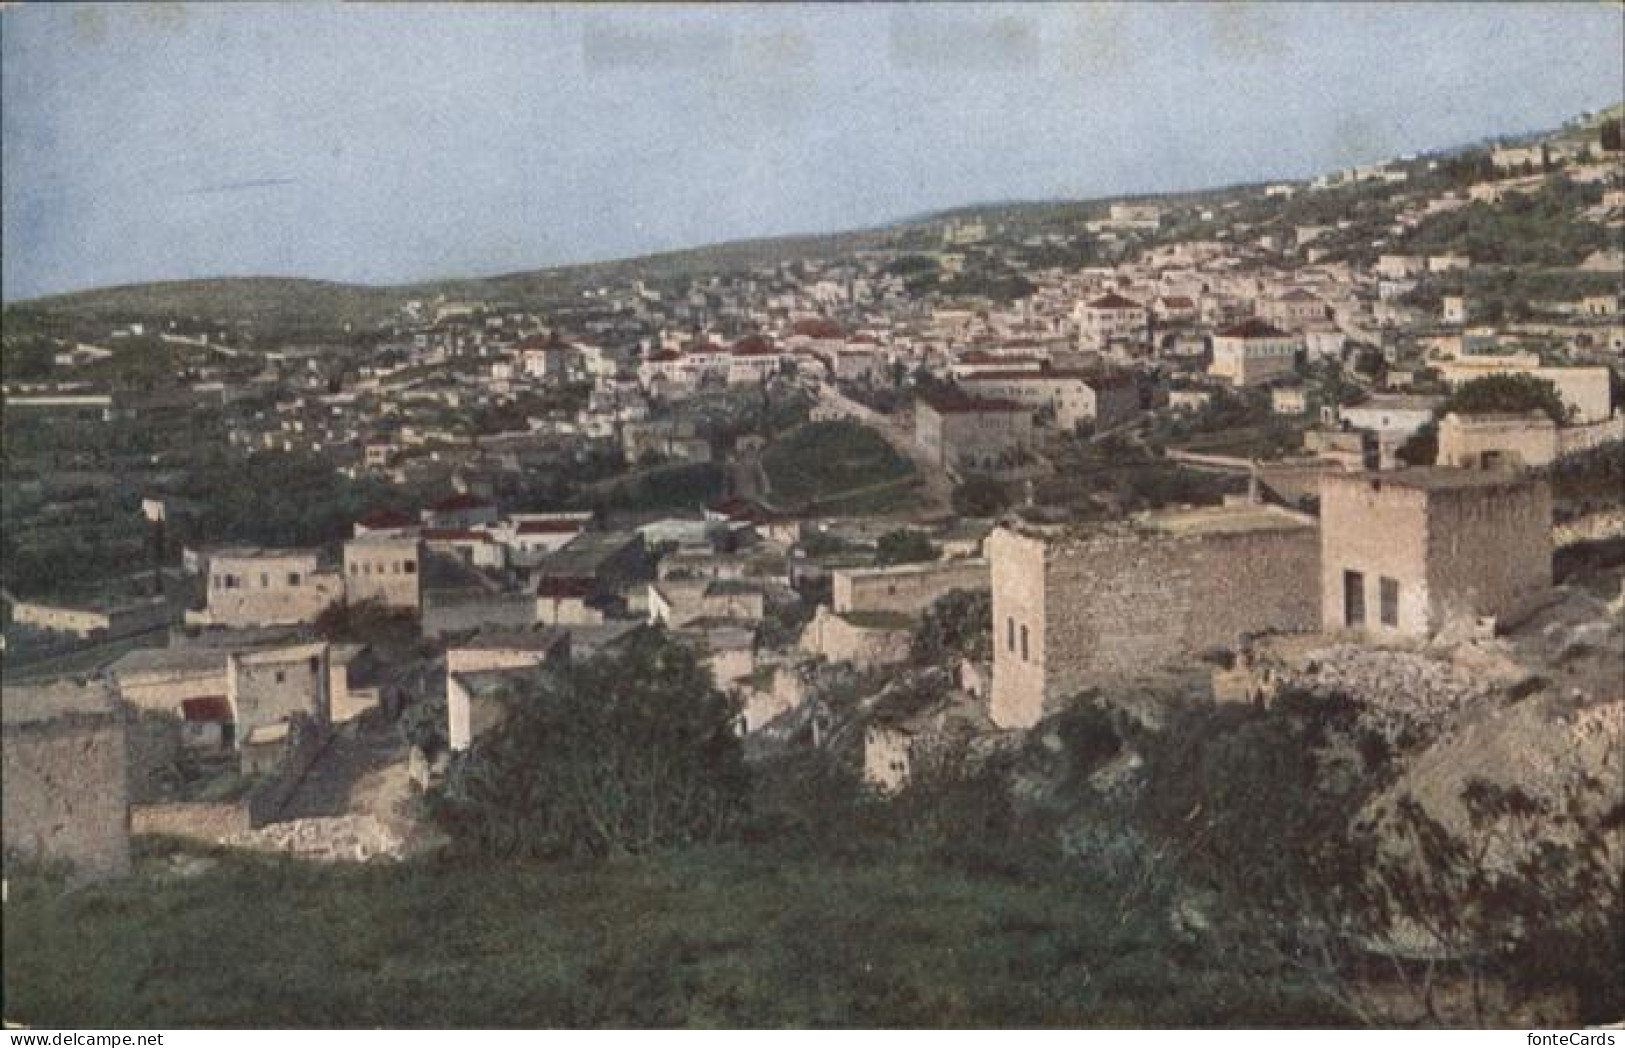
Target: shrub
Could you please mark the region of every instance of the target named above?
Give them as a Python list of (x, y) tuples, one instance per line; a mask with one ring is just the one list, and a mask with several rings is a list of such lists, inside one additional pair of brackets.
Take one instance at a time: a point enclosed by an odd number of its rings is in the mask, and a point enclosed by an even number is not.
[(721, 838), (738, 826), (748, 794), (735, 702), (718, 689), (695, 653), (657, 629), (635, 632), (618, 652), (550, 669), (513, 686), (504, 697), (507, 716), (454, 762), (446, 779), (430, 796), (430, 810), (454, 840), (491, 855), (590, 856), (642, 853)]

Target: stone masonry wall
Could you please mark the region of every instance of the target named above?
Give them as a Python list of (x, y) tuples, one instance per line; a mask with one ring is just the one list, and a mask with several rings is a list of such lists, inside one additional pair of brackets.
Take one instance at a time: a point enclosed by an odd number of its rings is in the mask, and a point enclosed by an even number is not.
[(840, 613), (855, 611), (891, 611), (906, 614), (919, 614), (929, 608), (937, 599), (953, 590), (986, 590), (990, 584), (988, 563), (981, 559), (963, 559), (876, 569), (842, 569), (831, 572), (833, 609)]
[(1428, 529), (1430, 610), (1432, 626), (1437, 629), (1454, 615), (1493, 616), (1504, 622), (1515, 619), (1550, 589), (1552, 578), (1551, 499), (1549, 485), (1541, 481), (1436, 493), (1431, 503)]
[(48, 862), (70, 862), (77, 877), (96, 879), (125, 875), (130, 870), (126, 739), (122, 715), (116, 712), (93, 714), (68, 714), (37, 722), (5, 725), (3, 744), (3, 790), (0, 794), (0, 838), (6, 855)]
[(1234, 646), (1244, 634), (1268, 631), (1312, 631), (1319, 628), (1319, 534), (1311, 525), (1285, 525), (1279, 528), (1174, 535), (1121, 530), (1074, 541), (1047, 543), (998, 532), (990, 543), (994, 564), (994, 673), (992, 717), (1004, 727), (1029, 726), (1042, 716), (1047, 704), (1068, 698), (1084, 689), (1127, 682), (1185, 662), (1207, 649)]
[(1366, 475), (1329, 475), (1323, 479), (1321, 494), (1322, 576), (1319, 588), (1324, 626), (1329, 631), (1345, 628), (1345, 571), (1355, 571), (1363, 575), (1366, 628), (1380, 629), (1380, 579), (1386, 577), (1399, 583), (1398, 632), (1424, 636), (1429, 630), (1429, 595), (1427, 591), (1426, 491), (1387, 484)]

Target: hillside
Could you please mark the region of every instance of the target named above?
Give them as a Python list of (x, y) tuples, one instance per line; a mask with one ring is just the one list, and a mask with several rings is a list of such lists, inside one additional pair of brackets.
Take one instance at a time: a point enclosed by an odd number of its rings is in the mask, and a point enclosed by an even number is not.
[[(1183, 212), (1154, 236), (1157, 241), (1209, 237), (1229, 222), (1317, 223), (1345, 214), (1352, 206), (1378, 204), (1387, 193), (1352, 187), (1283, 205), (1263, 199), (1258, 183), (1149, 195), (1124, 194), (1085, 200), (1018, 201), (971, 204), (902, 219), (884, 226), (843, 232), (749, 239), (624, 259), (554, 267), (475, 278), (438, 280), (382, 286), (282, 277), (219, 278), (124, 285), (6, 303), (3, 316), (8, 329), (56, 318), (71, 320), (205, 318), (274, 332), (333, 331), (377, 325), (412, 299), (479, 300), (538, 310), (580, 300), (583, 290), (640, 279), (655, 286), (778, 264), (845, 258), (864, 251), (904, 253), (939, 250), (944, 227), (956, 222), (982, 222), (999, 230), (997, 240), (1007, 247), (1024, 238), (1082, 233), (1086, 223), (1104, 215), (1112, 203), (1131, 201), (1159, 204), (1166, 212)], [(1503, 137), (1503, 141), (1566, 143), (1625, 113), (1625, 104), (1617, 104), (1548, 131)], [(1465, 154), (1484, 154), (1486, 143), (1438, 149), (1401, 163), (1414, 177), (1424, 175), (1429, 159), (1460, 165)], [(1222, 219), (1199, 221), (1198, 208), (1224, 213)], [(1373, 210), (1362, 225), (1374, 228), (1381, 217)]]

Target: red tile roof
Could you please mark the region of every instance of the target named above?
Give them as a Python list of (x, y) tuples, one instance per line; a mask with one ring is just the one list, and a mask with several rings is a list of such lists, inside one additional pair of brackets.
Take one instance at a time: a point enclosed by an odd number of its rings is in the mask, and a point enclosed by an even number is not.
[(545, 521), (527, 521), (519, 523), (516, 529), (517, 534), (573, 534), (584, 530), (585, 522), (562, 520), (547, 520)]
[(430, 507), (437, 512), (448, 512), (487, 507), (493, 504), (489, 501), (470, 494), (463, 493), (451, 495)]
[(370, 530), (392, 529), (413, 526), (419, 521), (412, 515), (403, 511), (387, 509), (374, 509), (356, 521), (359, 525)]
[(1110, 292), (1088, 303), (1090, 308), (1105, 309), (1117, 309), (1140, 308), (1141, 304), (1113, 292)]
[(492, 537), (486, 533), (469, 529), (447, 528), (425, 529), (421, 535), (426, 542), (480, 542), (491, 543), (495, 541)]
[(231, 705), (225, 696), (208, 696), (181, 700), (183, 719), (188, 722), (205, 722), (228, 723), (234, 720)]
[(919, 400), (940, 414), (981, 413), (1001, 413), (1024, 412), (1032, 409), (1008, 400), (975, 397), (958, 390), (950, 392), (932, 392), (919, 395)]
[(1250, 318), (1217, 333), (1220, 337), (1249, 339), (1280, 338), (1286, 337), (1285, 333), (1276, 328), (1272, 325), (1258, 318)]
[(571, 598), (584, 598), (592, 596), (597, 590), (595, 579), (583, 577), (544, 577), (538, 579), (536, 592), (538, 596), (558, 599)]
[(807, 320), (798, 321), (793, 328), (794, 334), (815, 339), (840, 339), (845, 337), (845, 333), (838, 323), (826, 318), (816, 318)]

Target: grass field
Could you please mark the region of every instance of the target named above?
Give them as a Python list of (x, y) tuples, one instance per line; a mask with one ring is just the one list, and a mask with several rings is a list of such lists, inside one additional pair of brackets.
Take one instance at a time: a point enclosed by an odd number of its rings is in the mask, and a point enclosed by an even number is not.
[(1158, 915), (1119, 912), (1112, 892), (1076, 871), (1053, 878), (974, 873), (904, 856), (830, 862), (729, 848), (651, 859), (591, 864), (459, 865), (420, 859), (397, 865), (333, 867), (227, 853), (208, 871), (183, 877), (163, 855), (141, 859), (136, 877), (119, 884), (65, 891), (50, 880), (12, 877), (5, 915), (4, 1012), (6, 1020), (38, 1027), (375, 1027), (1056, 1026), (1316, 1023), (1334, 1017), (1275, 972), (1251, 971), (1231, 954), (1195, 959)]
[(801, 425), (780, 437), (763, 450), (761, 461), (770, 488), (769, 496), (775, 504), (787, 507), (834, 503), (878, 488), (887, 506), (909, 499), (907, 484), (900, 483), (915, 475), (914, 466), (871, 428), (849, 422), (818, 422)]

